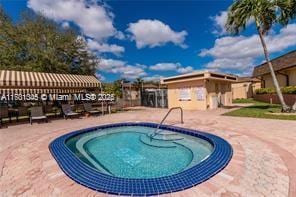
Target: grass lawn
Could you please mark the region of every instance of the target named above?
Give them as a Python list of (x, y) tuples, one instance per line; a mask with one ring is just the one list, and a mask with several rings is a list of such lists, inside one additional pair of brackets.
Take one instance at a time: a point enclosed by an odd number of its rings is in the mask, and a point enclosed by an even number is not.
[(241, 99), (235, 99), (234, 98), (233, 103), (255, 103), (258, 101), (256, 101), (252, 98), (245, 98), (247, 99), (243, 98)]
[[(232, 111), (224, 114), (222, 114), (228, 116), (247, 117), (262, 118), (273, 119), (292, 120), (296, 120), (296, 114), (294, 115), (279, 115), (269, 114), (272, 113), (280, 113), (281, 111), (281, 107), (280, 105), (265, 103), (260, 102), (249, 99), (245, 99), (246, 101), (245, 103), (253, 103), (253, 105), (251, 106), (244, 107), (237, 110)], [(242, 101), (236, 102), (234, 100), (234, 103), (244, 103), (242, 100), (243, 99), (239, 99)]]

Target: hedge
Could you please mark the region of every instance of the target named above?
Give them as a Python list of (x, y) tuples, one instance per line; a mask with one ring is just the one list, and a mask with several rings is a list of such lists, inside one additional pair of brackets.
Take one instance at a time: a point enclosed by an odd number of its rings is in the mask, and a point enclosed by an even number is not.
[[(276, 92), (274, 88), (261, 88), (256, 90), (256, 94), (275, 94)], [(282, 87), (281, 90), (283, 94), (296, 94), (296, 86), (285, 86), (287, 87)]]

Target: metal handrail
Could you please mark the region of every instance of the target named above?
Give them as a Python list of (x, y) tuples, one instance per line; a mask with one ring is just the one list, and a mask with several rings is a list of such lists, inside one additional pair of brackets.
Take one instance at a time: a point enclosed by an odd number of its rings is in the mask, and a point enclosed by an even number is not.
[(184, 123), (183, 118), (183, 109), (180, 107), (172, 107), (172, 109), (171, 107), (165, 116), (162, 120), (158, 125), (153, 134), (150, 135), (150, 139), (151, 139), (158, 134), (158, 131), (160, 127), (163, 123), (170, 113), (172, 111), (176, 109), (180, 109), (181, 115), (181, 124), (182, 124)]

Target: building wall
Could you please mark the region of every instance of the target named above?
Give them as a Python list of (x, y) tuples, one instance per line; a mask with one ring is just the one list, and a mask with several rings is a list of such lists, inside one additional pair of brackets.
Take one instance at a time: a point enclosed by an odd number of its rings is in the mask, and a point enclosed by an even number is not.
[[(195, 80), (197, 81), (180, 82), (176, 83), (168, 84), (168, 106), (169, 108), (176, 107), (182, 107), (183, 109), (190, 110), (206, 110), (207, 108), (206, 99), (202, 101), (198, 101), (197, 98), (196, 91), (196, 87), (204, 87), (204, 81), (202, 80)], [(180, 88), (190, 88), (190, 92), (191, 98), (190, 100), (184, 101), (179, 100)], [(206, 94), (206, 89), (205, 91), (205, 96)]]
[[(264, 75), (265, 76), (262, 76), (263, 81), (264, 79), (264, 87), (266, 88), (270, 88), (274, 87), (271, 75)], [(286, 82), (286, 77), (282, 75), (277, 74), (276, 76), (279, 83), (280, 87), (283, 87), (287, 85)]]
[[(283, 73), (289, 76), (289, 86), (296, 86), (296, 67), (293, 68), (281, 71), (281, 73)], [(263, 87), (267, 88), (274, 87), (272, 79), (270, 74), (266, 75), (263, 75), (262, 78), (265, 82), (265, 86)], [(280, 87), (288, 86), (287, 85), (286, 78), (287, 77), (281, 74), (276, 74)]]
[[(205, 110), (209, 108), (215, 108), (214, 103), (216, 99), (224, 105), (226, 106), (232, 104), (232, 99), (231, 84), (232, 83), (228, 82), (209, 80), (196, 80), (194, 81), (180, 82), (168, 84), (168, 108), (177, 107), (181, 107), (187, 110)], [(180, 94), (181, 88), (190, 88), (190, 100), (180, 100)], [(204, 100), (198, 100), (198, 95), (197, 90), (198, 86), (199, 88), (204, 87)]]
[(262, 86), (261, 82), (256, 82), (252, 84), (253, 89), (252, 87), (253, 91), (253, 95), (257, 94), (256, 93), (256, 90), (261, 88)]
[(288, 70), (287, 69), (287, 73), (289, 76), (289, 82), (290, 84), (288, 85), (292, 86), (296, 86), (296, 67), (293, 68)]
[(261, 88), (261, 83), (259, 82), (242, 82), (240, 83), (236, 83), (232, 84), (232, 91), (233, 99), (246, 98), (252, 98), (255, 93), (255, 90)]
[(252, 82), (241, 82), (243, 83), (238, 83), (232, 84), (232, 87), (233, 99), (244, 98), (248, 98), (249, 95), (248, 94), (251, 83)]
[(140, 98), (140, 92), (135, 90), (131, 91), (131, 99), (134, 100), (139, 100)]
[(123, 93), (124, 93), (124, 98), (127, 100), (140, 100), (140, 92), (136, 90), (133, 90), (125, 89)]
[(210, 108), (216, 108), (214, 107), (213, 106), (213, 99), (218, 99), (218, 103), (222, 104), (223, 106), (227, 106), (232, 104), (232, 96), (231, 83), (229, 82), (213, 80), (210, 80), (206, 82), (207, 92), (207, 107)]

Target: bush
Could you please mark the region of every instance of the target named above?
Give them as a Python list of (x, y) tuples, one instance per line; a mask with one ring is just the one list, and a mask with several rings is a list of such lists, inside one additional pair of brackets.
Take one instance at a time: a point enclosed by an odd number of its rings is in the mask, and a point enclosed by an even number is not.
[[(274, 88), (261, 88), (256, 90), (256, 94), (276, 94), (276, 92)], [(282, 87), (281, 90), (283, 94), (296, 94), (296, 86), (285, 86), (287, 87)]]
[(287, 86), (282, 88), (282, 92), (285, 94), (296, 94), (296, 86)]
[(256, 94), (271, 94), (276, 93), (274, 88), (261, 88), (256, 90)]

